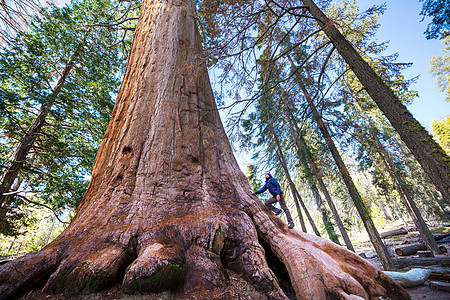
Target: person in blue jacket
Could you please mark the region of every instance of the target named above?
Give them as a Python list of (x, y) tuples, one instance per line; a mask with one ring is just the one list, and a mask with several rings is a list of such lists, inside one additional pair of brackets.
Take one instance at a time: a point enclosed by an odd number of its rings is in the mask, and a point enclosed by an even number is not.
[(280, 185), (275, 178), (273, 178), (269, 172), (265, 174), (266, 181), (264, 185), (258, 190), (253, 192), (254, 194), (258, 194), (262, 193), (267, 190), (268, 190), (273, 197), (269, 199), (265, 202), (265, 205), (274, 212), (275, 215), (278, 215), (282, 213), (282, 210), (277, 208), (272, 205), (278, 201), (281, 207), (284, 211), (289, 225), (288, 226), (291, 230), (294, 226), (294, 224), (289, 210), (286, 204), (282, 190)]

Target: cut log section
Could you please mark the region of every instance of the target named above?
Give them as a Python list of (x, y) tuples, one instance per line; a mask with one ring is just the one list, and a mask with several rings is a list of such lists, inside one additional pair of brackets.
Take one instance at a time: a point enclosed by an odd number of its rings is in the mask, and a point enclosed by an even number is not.
[(395, 253), (400, 256), (406, 256), (415, 254), (419, 251), (427, 250), (427, 249), (426, 245), (422, 244), (413, 244), (411, 245), (410, 245), (399, 247), (395, 249)]
[[(427, 249), (426, 245), (424, 244), (419, 243), (417, 244), (413, 244), (400, 247), (398, 247), (395, 249), (395, 253), (400, 256), (407, 256), (415, 254), (419, 251), (426, 251)], [(439, 246), (439, 250), (440, 249), (442, 253), (446, 253), (447, 251), (446, 247), (442, 246)]]
[(408, 231), (404, 228), (402, 227), (397, 229), (385, 232), (384, 232), (380, 234), (381, 238), (385, 238), (397, 235), (403, 235), (408, 234)]

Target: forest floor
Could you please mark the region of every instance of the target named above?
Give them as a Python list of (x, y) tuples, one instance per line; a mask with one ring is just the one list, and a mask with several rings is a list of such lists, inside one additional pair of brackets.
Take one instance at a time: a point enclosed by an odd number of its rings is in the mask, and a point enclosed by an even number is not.
[[(48, 295), (43, 293), (38, 289), (32, 291), (18, 298), (22, 300), (102, 300), (110, 300), (114, 299), (129, 300), (137, 300), (170, 299), (169, 295), (162, 294), (154, 295), (138, 295), (134, 296), (122, 294), (119, 283), (103, 291), (97, 293), (72, 297), (68, 297), (61, 295)], [(409, 231), (407, 235), (401, 235), (389, 237), (384, 239), (389, 251), (393, 258), (400, 258), (395, 253), (394, 249), (398, 246), (420, 242), (421, 240), (414, 228), (411, 224), (396, 224), (389, 224), (391, 225), (383, 229), (383, 232), (401, 227), (405, 227)], [(411, 296), (412, 300), (419, 300), (423, 299), (434, 300), (450, 300), (450, 293), (445, 292), (432, 289), (429, 286), (430, 280), (427, 280), (424, 285), (407, 289)], [(367, 236), (357, 234), (358, 239), (354, 239), (356, 234), (351, 238), (356, 241), (354, 244), (357, 254), (365, 253), (368, 261), (381, 268), (381, 265), (377, 256), (373, 249)], [(450, 226), (445, 226), (435, 226), (430, 228), (433, 234), (450, 234)], [(449, 250), (446, 254), (440, 255), (444, 258), (450, 258), (450, 248), (450, 243), (441, 243), (438, 245), (443, 245)], [(417, 257), (417, 255), (407, 256), (410, 257)], [(450, 278), (450, 273), (446, 275)], [(446, 281), (442, 279), (438, 281)]]
[[(395, 247), (422, 242), (422, 240), (412, 224), (393, 223), (386, 227), (381, 232), (385, 232), (402, 227), (408, 230), (408, 235), (399, 235), (382, 239), (384, 240), (389, 252), (393, 259), (402, 258), (395, 253)], [(432, 289), (429, 286), (431, 280), (427, 280), (423, 285), (412, 288), (407, 288), (407, 290), (410, 294), (413, 300), (425, 299), (432, 300), (450, 300), (450, 293)], [(364, 237), (364, 234), (358, 235), (359, 241), (354, 245), (357, 254), (365, 253), (368, 261), (380, 268), (382, 267), (377, 255), (370, 243), (368, 236)], [(447, 223), (445, 226), (431, 226), (430, 229), (433, 235), (450, 234), (450, 227)], [(450, 242), (446, 243), (439, 243), (438, 246), (445, 246), (448, 250), (448, 252), (438, 256), (444, 258), (450, 258)], [(418, 254), (409, 256), (407, 258), (418, 258)], [(440, 279), (435, 281), (449, 282), (450, 281)], [(446, 274), (449, 279), (450, 277), (450, 272)], [(418, 267), (419, 268), (428, 268), (426, 267)]]

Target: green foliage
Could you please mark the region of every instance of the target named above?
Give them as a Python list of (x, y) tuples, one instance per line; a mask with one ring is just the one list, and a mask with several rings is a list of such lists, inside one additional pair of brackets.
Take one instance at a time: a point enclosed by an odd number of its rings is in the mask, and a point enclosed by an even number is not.
[(255, 165), (249, 164), (248, 163), (247, 168), (245, 173), (249, 181), (251, 188), (255, 191), (259, 189), (261, 187), (262, 183), (260, 179), (258, 179), (257, 174), (257, 168)]
[[(120, 82), (121, 73), (126, 61), (126, 54), (117, 42), (117, 26), (104, 26), (113, 23), (122, 13), (119, 8), (122, 4), (113, 0), (74, 1), (61, 8), (52, 5), (38, 17), (33, 18), (29, 31), (18, 35), (11, 42), (12, 47), (3, 47), (0, 51), (0, 166), (2, 173), (4, 168), (34, 117), (43, 109), (49, 110), (43, 129), (36, 138), (17, 180), (21, 189), (37, 191), (34, 201), (46, 204), (61, 214), (65, 209), (74, 210), (80, 202), (89, 183), (90, 171), (114, 106), (114, 96), (117, 92)], [(18, 228), (25, 225), (26, 209), (31, 204), (19, 195), (8, 199), (8, 210), (6, 222), (10, 219), (11, 224), (1, 224), (1, 233), (11, 235), (17, 234)], [(55, 85), (69, 61), (73, 61), (73, 67), (61, 87), (60, 91), (55, 92)], [(123, 45), (129, 44), (130, 39), (124, 38)]]
[(432, 56), (430, 63), (431, 65), (429, 71), (436, 79), (436, 83), (440, 90), (446, 93), (446, 100), (450, 102), (450, 36), (448, 36), (442, 41), (445, 46), (444, 51), (445, 55), (436, 56)]
[(450, 116), (446, 116), (443, 120), (439, 121), (434, 121), (432, 125), (433, 130), (433, 134), (442, 148), (446, 151), (447, 155), (450, 155)]
[(421, 15), (431, 17), (432, 19), (430, 24), (429, 22), (427, 29), (425, 33), (427, 39), (443, 38), (449, 34), (450, 28), (450, 0), (420, 0), (420, 2), (424, 2), (422, 8)]
[(35, 251), (38, 251), (60, 234), (64, 228), (63, 224), (59, 223), (52, 212), (47, 209), (42, 209), (39, 207), (27, 208), (27, 217), (33, 221), (25, 226), (19, 227), (19, 235), (11, 236), (0, 235), (0, 255), (13, 255), (22, 254)]

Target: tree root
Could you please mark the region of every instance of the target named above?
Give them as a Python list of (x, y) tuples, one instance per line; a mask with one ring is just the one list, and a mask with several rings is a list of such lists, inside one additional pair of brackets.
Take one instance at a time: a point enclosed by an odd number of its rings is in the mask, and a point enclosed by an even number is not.
[[(67, 295), (84, 294), (101, 290), (121, 279), (124, 294), (133, 294), (170, 292), (174, 298), (185, 299), (197, 294), (201, 299), (230, 295), (245, 297), (244, 293), (249, 293), (256, 299), (377, 299), (381, 296), (397, 299), (409, 299), (408, 294), (391, 279), (376, 268), (355, 254), (325, 239), (288, 229), (280, 220), (260, 205), (255, 205), (250, 214), (237, 210), (232, 214), (216, 207), (205, 211), (195, 210), (186, 215), (168, 217), (157, 225), (152, 222), (145, 230), (129, 229), (118, 236), (111, 236), (110, 228), (91, 228), (81, 237), (75, 237), (64, 234), (40, 252), (31, 254), (0, 267), (0, 298), (5, 299), (45, 282), (43, 293), (63, 293)], [(247, 282), (249, 289), (241, 292), (234, 290), (232, 282), (236, 283), (236, 277), (240, 277), (239, 282)], [(278, 260), (277, 267), (274, 263), (271, 270), (266, 259), (275, 260), (274, 254)]]

